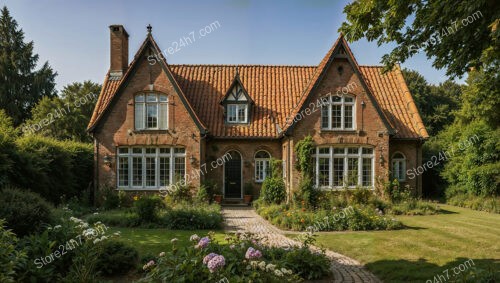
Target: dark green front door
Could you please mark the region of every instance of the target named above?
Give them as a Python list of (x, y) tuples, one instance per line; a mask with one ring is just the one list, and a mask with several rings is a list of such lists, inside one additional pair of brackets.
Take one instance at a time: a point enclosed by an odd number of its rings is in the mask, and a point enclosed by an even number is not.
[(226, 198), (242, 198), (241, 191), (241, 157), (239, 153), (235, 151), (230, 152), (232, 158), (224, 163), (224, 189), (225, 187), (224, 196)]

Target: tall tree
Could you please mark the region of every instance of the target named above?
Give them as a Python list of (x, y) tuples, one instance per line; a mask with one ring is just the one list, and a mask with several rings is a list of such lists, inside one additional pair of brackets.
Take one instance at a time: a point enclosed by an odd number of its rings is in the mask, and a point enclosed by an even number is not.
[(416, 71), (408, 69), (403, 69), (403, 74), (408, 86), (422, 117), (424, 124), (429, 132), (430, 136), (434, 136), (446, 126), (451, 124), (455, 117), (455, 111), (459, 108), (460, 104), (461, 86), (452, 81), (448, 80), (438, 85), (433, 85), (428, 83), (423, 76)]
[(24, 43), (24, 32), (18, 26), (17, 22), (11, 17), (7, 7), (4, 6), (1, 11), (0, 20), (0, 109), (4, 109), (8, 115), (13, 118), (14, 125), (19, 125), (30, 116), (31, 108), (44, 96), (52, 97), (56, 95), (54, 78), (57, 74), (52, 69), (46, 61), (37, 71), (36, 69), (39, 56), (33, 53), (33, 42)]
[(384, 55), (382, 61), (388, 70), (396, 63), (402, 62), (421, 51), (434, 60), (433, 66), (439, 69), (447, 67), (447, 75), (454, 76), (461, 76), (472, 68), (497, 70), (500, 56), (500, 1), (492, 0), (470, 0), (464, 1), (442, 0), (400, 0), (396, 1), (378, 0), (356, 0), (344, 7), (344, 12), (347, 16), (347, 22), (344, 22), (339, 30), (344, 33), (347, 40), (352, 41), (365, 37), (370, 41), (377, 41), (378, 45), (389, 43), (397, 43), (396, 47), (388, 54)]
[(70, 139), (83, 142), (87, 141), (91, 141), (90, 137), (86, 132), (86, 128), (89, 122), (101, 88), (99, 84), (88, 81), (78, 82), (66, 85), (62, 91), (60, 97), (45, 97), (32, 109), (32, 118), (28, 120), (21, 127), (25, 134), (39, 134), (60, 139)]

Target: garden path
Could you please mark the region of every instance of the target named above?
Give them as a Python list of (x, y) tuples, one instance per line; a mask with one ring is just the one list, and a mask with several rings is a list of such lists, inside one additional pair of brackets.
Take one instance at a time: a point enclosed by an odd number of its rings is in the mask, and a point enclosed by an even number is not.
[[(268, 222), (260, 216), (250, 207), (233, 207), (225, 206), (223, 211), (225, 230), (229, 232), (244, 231), (254, 234), (264, 239), (263, 243), (267, 245), (284, 247), (301, 245), (299, 242), (284, 236), (287, 232), (279, 229)], [(362, 264), (355, 260), (329, 250), (324, 251), (331, 261), (331, 269), (333, 273), (333, 282), (381, 282), (376, 276), (364, 268)], [(310, 247), (318, 251), (319, 247)], [(321, 283), (326, 281), (317, 281)]]

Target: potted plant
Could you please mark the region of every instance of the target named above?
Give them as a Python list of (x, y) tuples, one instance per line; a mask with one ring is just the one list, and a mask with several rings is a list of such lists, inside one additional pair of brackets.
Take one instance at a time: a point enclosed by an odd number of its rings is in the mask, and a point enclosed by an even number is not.
[(244, 200), (245, 204), (251, 205), (250, 204), (252, 200), (253, 187), (252, 183), (246, 183), (244, 189)]
[(222, 193), (221, 189), (218, 188), (217, 184), (214, 184), (213, 187), (214, 197), (214, 201), (218, 203), (219, 204), (221, 204), (223, 196), (222, 197)]

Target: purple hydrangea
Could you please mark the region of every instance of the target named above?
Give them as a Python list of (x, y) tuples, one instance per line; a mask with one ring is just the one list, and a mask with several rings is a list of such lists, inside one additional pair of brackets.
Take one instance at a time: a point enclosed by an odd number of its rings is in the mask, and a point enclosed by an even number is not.
[(211, 254), (206, 255), (203, 260), (203, 264), (207, 265), (210, 260), (216, 256), (218, 255), (214, 253), (209, 253)]
[(205, 237), (201, 238), (197, 245), (194, 247), (199, 248), (203, 248), (207, 247), (210, 242), (210, 239), (208, 237)]
[(258, 259), (262, 257), (262, 253), (258, 250), (255, 249), (251, 247), (249, 247), (246, 252), (245, 257), (247, 259)]
[(225, 260), (224, 256), (220, 255), (216, 255), (208, 262), (207, 266), (210, 272), (212, 273), (216, 271), (216, 270), (225, 266)]

